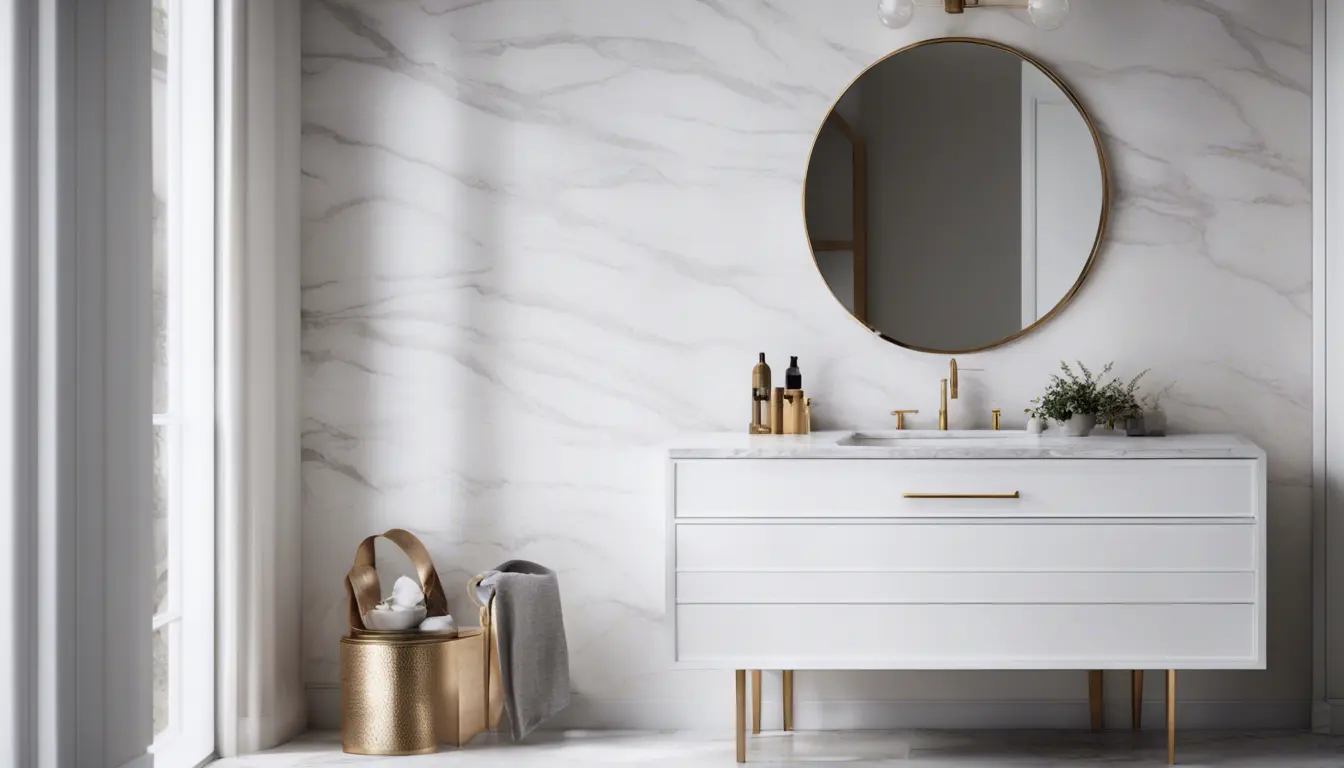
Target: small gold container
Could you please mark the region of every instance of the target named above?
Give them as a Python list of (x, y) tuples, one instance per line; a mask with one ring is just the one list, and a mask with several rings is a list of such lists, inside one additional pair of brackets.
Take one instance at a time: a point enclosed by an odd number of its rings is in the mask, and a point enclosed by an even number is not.
[(487, 728), (488, 699), (485, 636), (481, 630), (467, 630), (452, 638), (416, 637), (387, 638), (363, 633), (341, 638), (341, 727), (343, 751), (354, 754), (394, 756), (433, 753), (439, 744), (461, 747)]
[(783, 434), (801, 435), (810, 433), (810, 400), (801, 389), (787, 389), (782, 396), (782, 406), (781, 415), (782, 429), (779, 431)]
[(341, 641), (341, 739), (344, 752), (365, 755), (414, 755), (436, 752), (439, 742), (435, 701), (438, 683), (442, 640), (429, 639), (393, 641), (343, 637)]

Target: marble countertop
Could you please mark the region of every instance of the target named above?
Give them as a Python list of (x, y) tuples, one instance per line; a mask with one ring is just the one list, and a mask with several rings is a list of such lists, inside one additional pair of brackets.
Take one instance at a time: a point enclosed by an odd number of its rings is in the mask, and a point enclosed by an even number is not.
[(983, 459), (1038, 459), (1042, 458), (1111, 459), (1207, 458), (1228, 459), (1264, 459), (1264, 450), (1243, 436), (1227, 434), (1189, 434), (1160, 437), (1134, 437), (1095, 435), (1086, 437), (1038, 436), (1019, 431), (990, 432), (986, 431), (908, 431), (881, 444), (855, 445), (846, 443), (857, 436), (871, 440), (898, 434), (890, 432), (845, 430), (799, 435), (754, 435), (731, 433), (712, 433), (681, 436), (669, 441), (668, 450), (671, 459), (800, 459), (811, 458), (930, 459), (966, 458)]

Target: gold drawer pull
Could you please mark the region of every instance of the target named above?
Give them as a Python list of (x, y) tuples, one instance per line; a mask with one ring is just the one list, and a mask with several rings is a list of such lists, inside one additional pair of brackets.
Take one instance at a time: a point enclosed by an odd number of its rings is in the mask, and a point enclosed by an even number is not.
[(909, 499), (1019, 499), (1021, 494), (1017, 491), (1007, 493), (904, 493), (903, 497)]

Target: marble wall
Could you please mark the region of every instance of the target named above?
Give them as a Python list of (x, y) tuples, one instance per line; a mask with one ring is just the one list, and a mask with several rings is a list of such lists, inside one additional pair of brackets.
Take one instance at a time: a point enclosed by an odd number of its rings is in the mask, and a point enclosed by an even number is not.
[[(974, 11), (957, 18), (923, 8), (911, 28), (894, 33), (876, 22), (873, 0), (422, 0), (418, 2), (305, 0), (303, 46), (304, 668), (317, 722), (331, 724), (344, 615), (342, 578), (363, 535), (397, 525), (421, 533), (449, 586), (508, 557), (536, 559), (561, 571), (577, 701), (568, 723), (676, 727), (727, 725), (732, 705), (730, 675), (669, 669), (664, 612), (664, 465), (659, 445), (678, 432), (745, 428), (750, 368), (762, 349), (781, 370), (788, 354), (799, 355), (820, 427), (886, 427), (892, 408), (921, 408), (916, 427), (933, 426), (945, 358), (905, 351), (870, 335), (833, 300), (814, 267), (803, 229), (800, 186), (814, 132), (835, 96), (875, 58), (919, 38), (978, 35), (1022, 47), (1055, 68), (1093, 112), (1106, 138), (1115, 196), (1109, 233), (1096, 268), (1073, 305), (1045, 328), (1009, 347), (963, 358), (962, 398), (952, 404), (953, 428), (986, 425), (990, 408), (1003, 408), (1011, 427), (1061, 358), (1115, 362), (1126, 373), (1150, 366), (1175, 430), (1245, 432), (1270, 452), (1270, 670), (1188, 674), (1181, 689), (1192, 724), (1306, 725), (1311, 682), (1310, 529), (1311, 395), (1310, 0), (1078, 0), (1064, 29), (1041, 33), (1016, 12)], [(1079, 673), (951, 673), (799, 674), (800, 727), (899, 724), (1057, 724), (1085, 722), (1085, 680)], [(1128, 692), (1117, 672), (1110, 693), (1117, 715)], [(472, 615), (455, 593), (454, 612)]]

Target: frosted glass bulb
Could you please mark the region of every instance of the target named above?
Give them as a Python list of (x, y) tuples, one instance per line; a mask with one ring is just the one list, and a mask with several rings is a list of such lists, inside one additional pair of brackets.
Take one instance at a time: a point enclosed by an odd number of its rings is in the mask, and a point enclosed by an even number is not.
[(1028, 13), (1035, 26), (1043, 30), (1053, 30), (1059, 28), (1063, 23), (1068, 14), (1070, 7), (1069, 0), (1028, 0)]
[(882, 24), (891, 29), (898, 29), (903, 28), (911, 22), (915, 11), (914, 0), (878, 0), (877, 14)]

